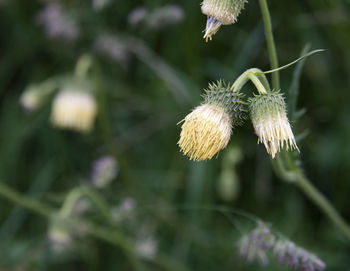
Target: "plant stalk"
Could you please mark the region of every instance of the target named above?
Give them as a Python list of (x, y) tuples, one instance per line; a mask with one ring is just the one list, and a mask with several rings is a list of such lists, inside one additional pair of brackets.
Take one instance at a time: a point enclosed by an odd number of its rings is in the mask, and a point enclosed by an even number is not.
[[(350, 241), (350, 227), (330, 202), (326, 198), (310, 181), (303, 173), (296, 161), (289, 152), (284, 152), (282, 156), (278, 156), (272, 161), (276, 175), (285, 181), (293, 183), (301, 189), (304, 194), (328, 217), (339, 231)], [(259, 0), (265, 28), (266, 39), (270, 58), (271, 69), (278, 69), (278, 58), (272, 29), (271, 18), (267, 2), (267, 0)], [(277, 70), (272, 75), (272, 85), (274, 89), (280, 89), (279, 71)], [(285, 168), (287, 164), (289, 168)]]
[[(266, 38), (269, 55), (271, 67), (273, 69), (277, 69), (279, 65), (278, 60), (277, 52), (275, 44), (274, 37), (272, 29), (272, 25), (271, 18), (267, 2), (266, 0), (259, 0), (261, 10), (263, 18)], [(272, 85), (275, 90), (279, 90), (280, 88), (280, 78), (278, 70), (277, 72), (272, 73)]]

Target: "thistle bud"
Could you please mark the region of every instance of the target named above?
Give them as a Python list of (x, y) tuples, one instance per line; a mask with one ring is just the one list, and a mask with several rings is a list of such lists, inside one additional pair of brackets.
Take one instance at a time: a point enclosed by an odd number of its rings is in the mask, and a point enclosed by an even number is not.
[(60, 128), (69, 129), (75, 130), (81, 132), (89, 132), (93, 127), (94, 121), (97, 111), (97, 107), (95, 99), (93, 95), (87, 91), (74, 88), (68, 88), (58, 93), (53, 102), (51, 117), (51, 122), (56, 126)]
[(208, 16), (206, 28), (204, 37), (206, 41), (211, 40), (213, 35), (215, 35), (221, 26), (222, 25), (229, 25), (235, 23), (237, 19), (247, 0), (204, 0), (201, 5), (202, 13)]
[(289, 121), (287, 117), (286, 106), (283, 95), (278, 91), (271, 91), (266, 94), (259, 94), (249, 100), (250, 104), (250, 111), (251, 117), (255, 131), (258, 137), (258, 143), (264, 143), (268, 153), (274, 158), (277, 152), (281, 151), (285, 146), (287, 150), (292, 149), (299, 150), (296, 143)]
[(230, 90), (230, 86), (226, 86), (221, 82), (217, 82), (219, 83), (210, 85), (204, 97), (205, 100), (203, 104), (195, 108), (184, 120), (178, 144), (184, 154), (190, 157), (190, 159), (198, 161), (210, 159), (221, 150), (225, 148), (227, 145), (231, 136), (233, 127), (242, 124), (245, 118), (245, 105), (242, 99), (242, 95), (236, 92), (235, 93)]

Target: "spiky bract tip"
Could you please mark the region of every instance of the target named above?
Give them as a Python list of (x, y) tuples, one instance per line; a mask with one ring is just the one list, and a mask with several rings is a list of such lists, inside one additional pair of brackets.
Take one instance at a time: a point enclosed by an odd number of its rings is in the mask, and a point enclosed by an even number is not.
[(268, 153), (274, 158), (277, 152), (281, 151), (284, 147), (288, 150), (298, 149), (287, 115), (286, 106), (283, 95), (278, 91), (268, 91), (268, 94), (260, 94), (249, 99), (250, 112), (253, 125), (258, 138), (258, 143), (264, 143)]
[(232, 92), (230, 84), (226, 84), (225, 82), (220, 80), (215, 83), (210, 83), (208, 89), (205, 89), (205, 94), (203, 97), (205, 102), (204, 103), (217, 105), (223, 108), (230, 117), (232, 122), (233, 127), (237, 126), (242, 125), (247, 118), (247, 109), (246, 107), (247, 103), (243, 101), (244, 95), (239, 92)]

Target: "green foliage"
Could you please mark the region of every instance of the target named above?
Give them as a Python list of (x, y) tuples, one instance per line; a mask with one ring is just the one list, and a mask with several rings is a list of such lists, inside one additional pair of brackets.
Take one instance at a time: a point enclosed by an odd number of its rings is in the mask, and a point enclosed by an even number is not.
[[(196, 270), (289, 270), (275, 263), (263, 268), (256, 264), (249, 265), (239, 257), (235, 245), (241, 236), (254, 229), (256, 217), (269, 222), (295, 242), (316, 253), (327, 265), (327, 270), (346, 270), (349, 265), (349, 245), (329, 222), (299, 191), (280, 182), (273, 174), (262, 145), (257, 146), (252, 126), (247, 120), (243, 129), (236, 129), (228, 149), (210, 162), (193, 163), (180, 153), (177, 145), (180, 129), (176, 124), (200, 101), (200, 94), (209, 82), (221, 79), (232, 83), (239, 74), (252, 67), (270, 70), (258, 1), (249, 2), (235, 25), (224, 27), (216, 34), (214, 41), (207, 44), (202, 39), (206, 18), (200, 11), (199, 1), (180, 0), (175, 3), (185, 12), (175, 16), (178, 20), (165, 22), (158, 17), (150, 22), (131, 23), (129, 15), (134, 8), (142, 6), (151, 14), (158, 8), (175, 2), (167, 1), (110, 1), (103, 9), (94, 1), (60, 1), (69, 33), (47, 28), (38, 15), (49, 1), (0, 0), (0, 182), (58, 211), (72, 195), (84, 191), (69, 212), (58, 218), (41, 216), (0, 197), (0, 270), (7, 270)], [(313, 48), (326, 48), (326, 52), (309, 58), (301, 65), (281, 72), (281, 90), (291, 89), (286, 101), (291, 108), (293, 129), (298, 139), (308, 131), (309, 135), (298, 143), (303, 158), (305, 171), (318, 188), (332, 201), (346, 220), (350, 221), (349, 199), (350, 183), (348, 179), (350, 172), (348, 159), (350, 152), (349, 98), (350, 42), (349, 1), (271, 1), (270, 5), (280, 63), (288, 63), (299, 55), (306, 43)], [(86, 76), (93, 83), (98, 109), (94, 130), (87, 134), (58, 129), (50, 123), (52, 99), (59, 87), (52, 89), (38, 109), (30, 112), (21, 107), (20, 98), (24, 90), (62, 76), (74, 77), (76, 64), (83, 55), (92, 55), (93, 63)], [(106, 188), (93, 187), (91, 179), (93, 161), (107, 155), (112, 156), (118, 161), (119, 173)], [(231, 193), (223, 193), (220, 183), (232, 189), (239, 188)], [(297, 108), (307, 108), (306, 113), (299, 118)], [(254, 218), (236, 211), (241, 209), (253, 214)], [(239, 158), (229, 158), (233, 151)], [(232, 185), (227, 178), (234, 178)]]

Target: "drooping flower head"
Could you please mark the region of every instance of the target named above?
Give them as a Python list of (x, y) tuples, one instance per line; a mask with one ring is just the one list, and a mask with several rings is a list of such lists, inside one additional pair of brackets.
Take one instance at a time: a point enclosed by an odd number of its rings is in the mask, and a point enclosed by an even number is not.
[(229, 25), (235, 23), (237, 19), (247, 0), (204, 0), (201, 5), (202, 13), (208, 16), (206, 28), (204, 37), (206, 41), (211, 40), (213, 35), (215, 35), (221, 26), (222, 25)]
[(298, 149), (287, 115), (286, 106), (283, 95), (278, 91), (270, 91), (265, 94), (260, 94), (249, 99), (250, 105), (249, 104), (252, 122), (256, 133), (258, 137), (258, 142), (264, 144), (269, 154), (274, 158), (277, 152), (281, 151), (284, 147), (288, 150)]
[(95, 118), (97, 111), (97, 107), (95, 99), (93, 95), (88, 91), (73, 87), (65, 89), (59, 92), (54, 99), (52, 107), (51, 120), (52, 123), (59, 128), (75, 130), (81, 132), (89, 132), (93, 127)]
[(226, 147), (231, 137), (233, 127), (242, 124), (245, 118), (245, 105), (242, 99), (242, 95), (238, 93), (234, 93), (230, 90), (230, 86), (225, 86), (223, 82), (218, 82), (218, 84), (209, 85), (209, 88), (204, 96), (205, 100), (203, 104), (195, 108), (183, 121), (182, 129), (178, 144), (184, 154), (190, 157), (190, 159), (198, 161), (210, 159), (220, 151)]

